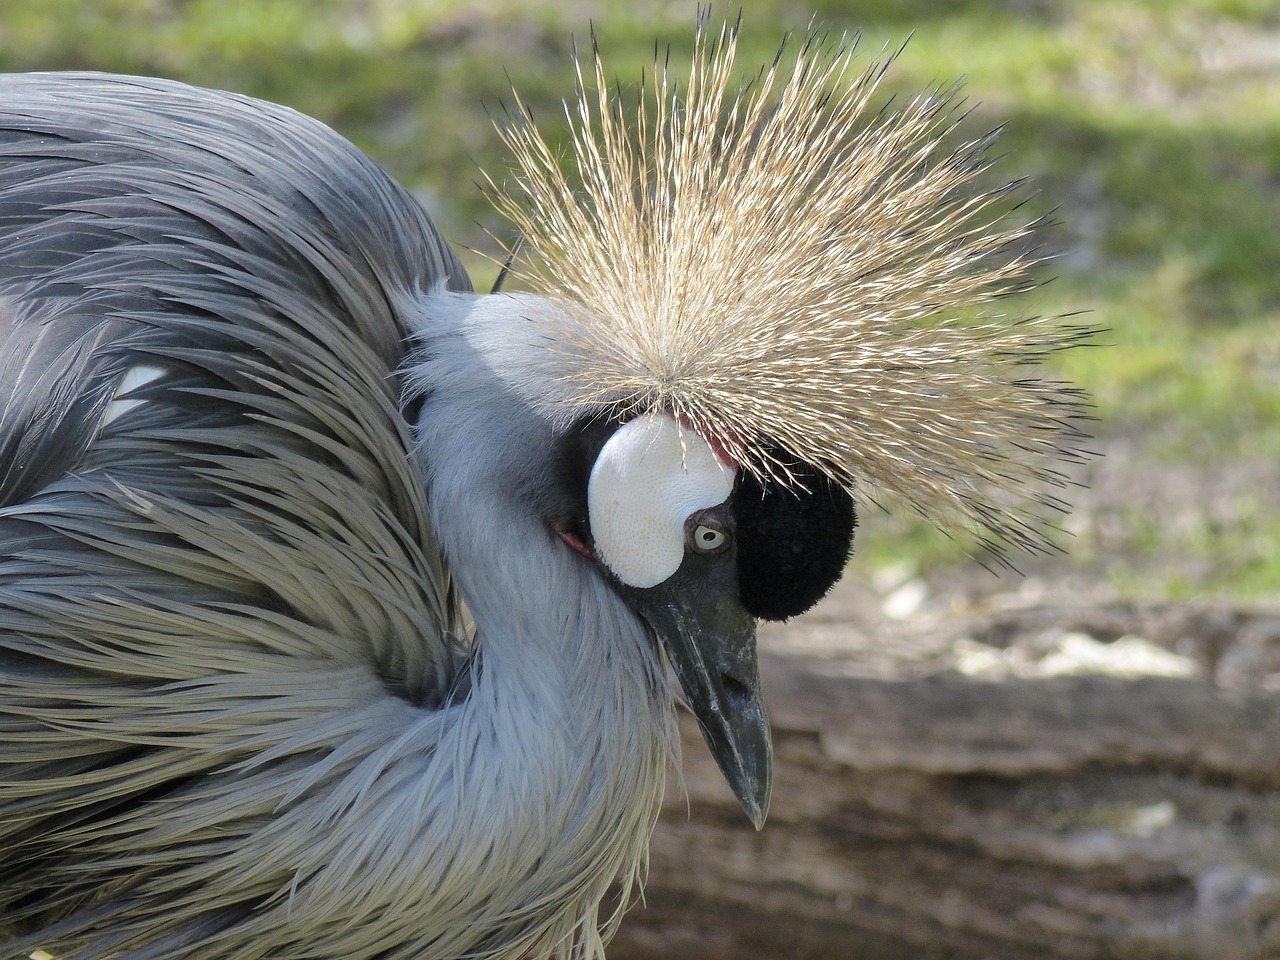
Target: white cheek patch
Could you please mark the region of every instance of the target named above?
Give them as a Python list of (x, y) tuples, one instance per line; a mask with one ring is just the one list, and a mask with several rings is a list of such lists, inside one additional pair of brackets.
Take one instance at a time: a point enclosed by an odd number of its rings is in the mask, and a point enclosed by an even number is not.
[(668, 579), (680, 566), (684, 553), (684, 522), (693, 512), (723, 503), (732, 491), (736, 470), (723, 462), (703, 437), (664, 414), (651, 414), (631, 420), (616, 431), (602, 449), (594, 465), (588, 483), (589, 521), (598, 556), (623, 583), (640, 588), (652, 587)]

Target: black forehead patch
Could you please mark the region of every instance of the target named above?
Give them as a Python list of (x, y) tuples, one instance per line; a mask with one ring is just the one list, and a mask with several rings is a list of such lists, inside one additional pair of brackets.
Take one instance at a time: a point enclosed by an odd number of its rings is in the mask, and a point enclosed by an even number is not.
[(788, 464), (797, 482), (793, 488), (742, 473), (732, 498), (737, 534), (738, 578), (742, 604), (753, 616), (767, 620), (784, 620), (804, 612), (818, 602), (839, 579), (851, 551), (856, 518), (853, 500), (844, 488), (805, 463)]

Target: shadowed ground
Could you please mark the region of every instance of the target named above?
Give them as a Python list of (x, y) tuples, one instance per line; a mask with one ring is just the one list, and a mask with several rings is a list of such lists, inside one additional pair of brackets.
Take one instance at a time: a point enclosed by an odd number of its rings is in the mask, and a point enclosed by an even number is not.
[(655, 837), (646, 908), (632, 912), (611, 958), (735, 958), (1051, 960), (1264, 960), (1280, 955), (1280, 609), (1221, 604), (1108, 602), (1027, 580), (1021, 591), (983, 595), (947, 590), (922, 599), (908, 622), (894, 621), (882, 612), (907, 603), (903, 585), (882, 595), (846, 582), (826, 609), (771, 632), (763, 667), (779, 755), (773, 809), (763, 833), (743, 821), (689, 721), (684, 731), (687, 802), (673, 790)]

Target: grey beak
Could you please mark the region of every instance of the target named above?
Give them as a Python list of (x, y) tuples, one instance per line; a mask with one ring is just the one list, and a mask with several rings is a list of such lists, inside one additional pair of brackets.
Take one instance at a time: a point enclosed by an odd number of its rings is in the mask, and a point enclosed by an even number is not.
[(637, 608), (659, 636), (715, 760), (752, 823), (760, 830), (765, 820), (770, 802), (772, 770), (772, 747), (768, 718), (761, 698), (755, 620), (740, 604), (732, 584), (732, 564), (700, 562), (689, 556), (676, 575), (661, 585), (639, 592)]

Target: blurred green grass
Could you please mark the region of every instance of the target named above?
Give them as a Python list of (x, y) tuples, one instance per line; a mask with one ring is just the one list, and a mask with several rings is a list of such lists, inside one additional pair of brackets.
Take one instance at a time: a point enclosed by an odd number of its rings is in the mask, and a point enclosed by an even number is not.
[[(905, 92), (966, 75), (975, 131), (1004, 123), (1002, 175), (1031, 177), (1041, 190), (1040, 209), (1057, 208), (1055, 280), (1028, 298), (1027, 312), (1090, 311), (1107, 347), (1067, 353), (1056, 365), (1097, 399), (1099, 445), (1111, 455), (1083, 476), (1095, 486), (1068, 525), (1068, 558), (1030, 570), (1088, 572), (1122, 595), (1276, 597), (1280, 590), (1280, 9), (1273, 0), (873, 0), (857, 4), (757, 2), (746, 11), (739, 61), (749, 66), (771, 59), (783, 31), (803, 31), (814, 15), (834, 32), (861, 30), (868, 55), (911, 38), (892, 73), (891, 87)], [(162, 75), (274, 99), (321, 118), (355, 141), (419, 194), (454, 244), (493, 254), (503, 230), (476, 187), (477, 169), (502, 169), (489, 117), (516, 87), (540, 119), (553, 119), (571, 88), (570, 38), (583, 42), (593, 22), (617, 76), (633, 81), (653, 59), (655, 44), (688, 50), (695, 5), (647, 0), (553, 4), (523, 0), (493, 0), (482, 11), (456, 0), (5, 0), (0, 9), (0, 69), (89, 69)], [(869, 514), (860, 533), (859, 563), (871, 568), (906, 561), (921, 572), (946, 569), (965, 549), (912, 522)], [(480, 288), (495, 271), (482, 254), (464, 256)]]

